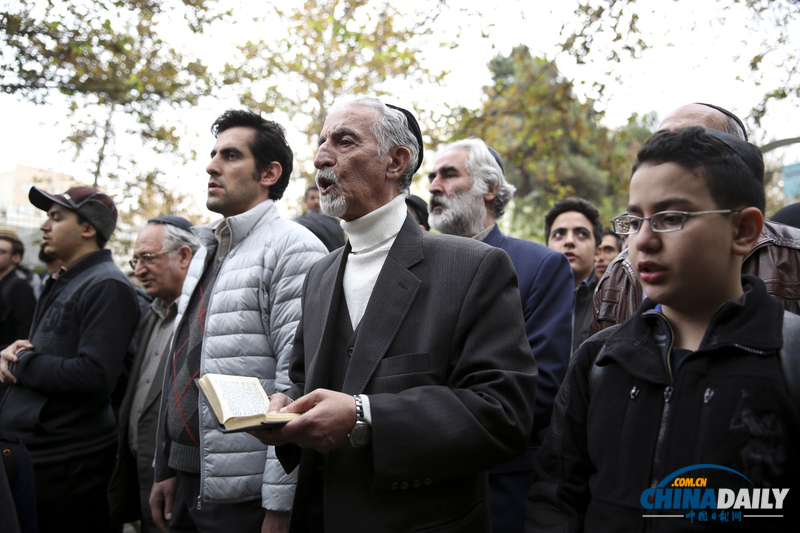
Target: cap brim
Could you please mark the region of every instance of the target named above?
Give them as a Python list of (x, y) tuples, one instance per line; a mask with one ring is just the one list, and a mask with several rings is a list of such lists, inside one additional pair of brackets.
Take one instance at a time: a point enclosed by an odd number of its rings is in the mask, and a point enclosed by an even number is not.
[(34, 185), (29, 192), (29, 199), (32, 204), (39, 209), (48, 212), (54, 202), (69, 208), (69, 206), (64, 204), (55, 197), (43, 191)]

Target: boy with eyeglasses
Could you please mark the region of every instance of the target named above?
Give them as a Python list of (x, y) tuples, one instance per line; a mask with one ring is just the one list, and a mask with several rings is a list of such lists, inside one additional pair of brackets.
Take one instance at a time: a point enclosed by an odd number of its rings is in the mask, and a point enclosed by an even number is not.
[(123, 363), (140, 315), (134, 289), (105, 246), (116, 226), (117, 210), (110, 196), (90, 187), (74, 187), (61, 194), (51, 194), (32, 186), (29, 195), (31, 203), (48, 214), (42, 226), (44, 251), (65, 265), (48, 282), (39, 299), (28, 338), (15, 341), (0, 353), (0, 381), (9, 386), (0, 402), (0, 431), (16, 435), (28, 448), (35, 474), (39, 531), (43, 533), (64, 531), (105, 532), (110, 530), (107, 490), (116, 452), (117, 425), (112, 408), (111, 395), (123, 370)]
[[(720, 489), (791, 488), (800, 470), (795, 452), (800, 444), (800, 421), (790, 379), (783, 378), (781, 357), (796, 358), (798, 354), (782, 352), (784, 312), (780, 303), (767, 293), (763, 282), (752, 276), (741, 276), (741, 259), (756, 243), (764, 221), (763, 162), (758, 147), (719, 131), (696, 127), (656, 133), (642, 147), (633, 166), (628, 211), (612, 221), (617, 232), (629, 235), (630, 260), (648, 297), (630, 319), (590, 338), (580, 347), (556, 400), (550, 432), (537, 456), (536, 481), (529, 495), (526, 531), (677, 531), (695, 528), (701, 511), (708, 527), (732, 527), (721, 520), (723, 510), (730, 523), (732, 510), (689, 503), (677, 489), (666, 498), (659, 484), (681, 468), (707, 464), (734, 470), (751, 482), (720, 468), (704, 468), (693, 474), (707, 479), (706, 487)], [(786, 530), (789, 518), (742, 518), (740, 506), (737, 530)], [(779, 509), (766, 514), (791, 516), (791, 490)], [(763, 514), (757, 504), (744, 515)]]

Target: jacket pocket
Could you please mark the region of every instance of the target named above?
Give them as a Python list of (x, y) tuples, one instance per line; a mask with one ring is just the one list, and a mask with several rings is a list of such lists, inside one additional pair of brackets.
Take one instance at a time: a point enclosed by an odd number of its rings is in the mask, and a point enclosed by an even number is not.
[(430, 371), (430, 360), (428, 352), (420, 353), (404, 354), (385, 358), (380, 362), (373, 375), (375, 377), (383, 377), (407, 374), (422, 373)]

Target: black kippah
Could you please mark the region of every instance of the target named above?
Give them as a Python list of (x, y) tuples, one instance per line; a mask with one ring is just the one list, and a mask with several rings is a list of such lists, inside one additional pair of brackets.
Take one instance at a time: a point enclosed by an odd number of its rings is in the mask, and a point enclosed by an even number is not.
[(501, 157), (497, 151), (491, 147), (487, 145), (487, 149), (488, 149), (490, 153), (498, 164), (500, 168), (504, 175), (504, 165)]
[(148, 220), (148, 223), (168, 224), (179, 228), (185, 231), (191, 232), (192, 227), (192, 223), (188, 220), (182, 217), (174, 215), (163, 215), (158, 217), (154, 218)]
[(742, 159), (751, 170), (754, 176), (763, 187), (764, 181), (764, 166), (762, 153), (760, 149), (754, 145), (735, 136), (712, 128), (706, 128), (705, 132), (720, 140)]
[(411, 112), (400, 107), (389, 104), (385, 104), (390, 108), (401, 112), (406, 118), (408, 128), (417, 140), (419, 151), (416, 166), (414, 172), (418, 171), (422, 164), (424, 154), (423, 141), (420, 127), (417, 121)]

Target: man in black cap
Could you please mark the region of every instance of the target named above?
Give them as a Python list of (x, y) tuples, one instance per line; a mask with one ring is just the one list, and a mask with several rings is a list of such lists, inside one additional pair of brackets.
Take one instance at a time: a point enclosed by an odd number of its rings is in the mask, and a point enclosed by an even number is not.
[(112, 198), (92, 187), (76, 187), (56, 196), (32, 186), (29, 197), (34, 206), (47, 212), (49, 218), (42, 224), (44, 251), (64, 262), (56, 278), (51, 278), (39, 299), (29, 339), (14, 342), (0, 354), (0, 380), (11, 385), (0, 404), (0, 430), (16, 434), (29, 449), (36, 477), (38, 521), (41, 533), (69, 530), (108, 532), (110, 525), (107, 490), (116, 451), (117, 427), (109, 398), (122, 371), (125, 355), (139, 318), (139, 310), (133, 286), (113, 262), (110, 251), (104, 248), (116, 225), (117, 211)]
[[(756, 245), (743, 259), (743, 273), (755, 275), (765, 281), (768, 292), (782, 301), (785, 309), (796, 314), (800, 314), (800, 230), (786, 225), (765, 220), (761, 236)], [(626, 249), (611, 263), (598, 283), (594, 295), (594, 314), (590, 330), (590, 334), (620, 323), (630, 316), (641, 303), (645, 295), (641, 285), (635, 276)], [(695, 103), (682, 106), (668, 114), (657, 129), (672, 131), (690, 126), (701, 126), (725, 132), (746, 142), (747, 136), (743, 123), (735, 114), (718, 106), (705, 103)]]
[(459, 524), (453, 531), (489, 531), (486, 470), (521, 453), (530, 434), (537, 369), (527, 343), (513, 265), (505, 252), (480, 242), (424, 232), (407, 212), (404, 200), (413, 177), (422, 162), (422, 134), (412, 113), (371, 98), (359, 98), (334, 110), (324, 123), (315, 160), (323, 212), (342, 218), (349, 244), (318, 262), (308, 274), (303, 293), (303, 316), (295, 337), (289, 376), (294, 385), (284, 394), (273, 394), (271, 409), (303, 414), (283, 427), (256, 432), (263, 442), (278, 445), (277, 454), (288, 471), (299, 466), (297, 489), (290, 531), (406, 532), (444, 524)]
[(193, 255), (202, 245), (192, 231), (192, 224), (184, 218), (172, 215), (164, 215), (153, 219), (140, 231), (134, 246), (134, 256), (130, 263), (135, 275), (142, 282), (145, 292), (154, 299), (141, 327), (138, 347), (119, 414), (119, 439), (116, 465), (109, 492), (112, 522), (119, 525), (141, 519), (141, 533), (153, 533), (157, 531), (148, 502), (154, 479), (153, 465), (164, 370), (172, 339), (178, 299)]

